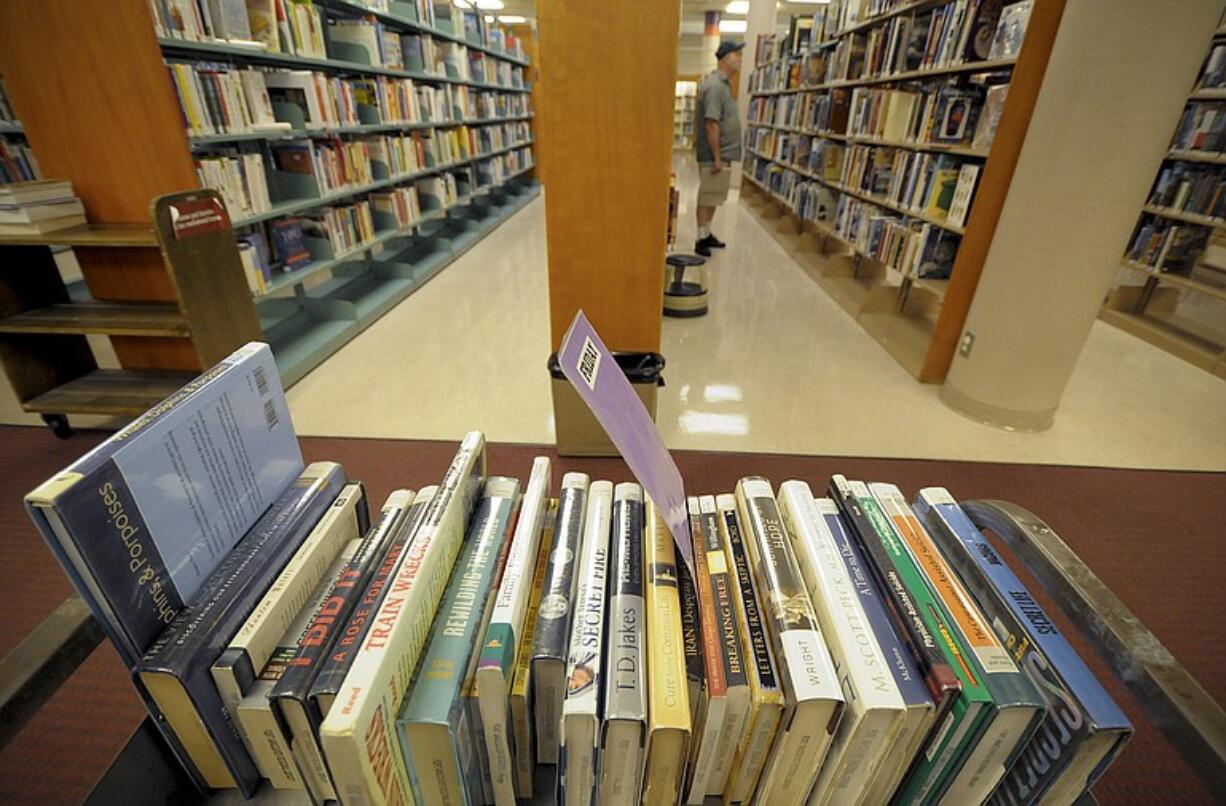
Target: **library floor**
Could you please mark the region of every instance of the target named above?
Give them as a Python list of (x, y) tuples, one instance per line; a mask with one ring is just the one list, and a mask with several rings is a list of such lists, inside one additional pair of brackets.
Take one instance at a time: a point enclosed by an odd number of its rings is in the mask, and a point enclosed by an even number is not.
[[(910, 458), (932, 458), (1145, 468), (1226, 470), (1226, 383), (1104, 323), (1096, 323), (1052, 430), (1035, 434), (1006, 432), (968, 420), (943, 406), (936, 386), (918, 384), (825, 294), (734, 199), (718, 211), (715, 230), (730, 246), (710, 261), (711, 312), (693, 320), (664, 319), (662, 351), (667, 361), (657, 420), (671, 448)], [(305, 435), (451, 439), (478, 427), (493, 441), (543, 443), (554, 441), (549, 381), (544, 366), (548, 351), (544, 199), (534, 202), (288, 392), (297, 428)], [(693, 242), (693, 195), (697, 180), (692, 158), (674, 159), (682, 194), (679, 246), (685, 248)]]

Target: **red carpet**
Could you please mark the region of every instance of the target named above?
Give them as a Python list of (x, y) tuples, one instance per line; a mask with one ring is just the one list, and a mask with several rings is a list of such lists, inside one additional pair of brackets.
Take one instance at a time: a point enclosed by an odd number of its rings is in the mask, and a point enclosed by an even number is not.
[[(1226, 663), (1226, 633), (1218, 593), (1226, 566), (1226, 545), (1219, 525), (1226, 522), (1226, 475), (982, 463), (681, 452), (675, 455), (691, 492), (730, 492), (738, 477), (757, 473), (776, 483), (798, 477), (820, 490), (832, 473), (897, 483), (909, 496), (922, 486), (945, 485), (959, 498), (1002, 498), (1026, 507), (1043, 517), (1135, 612), (1219, 702), (1226, 702), (1226, 683), (1218, 672)], [(104, 644), (14, 741), (0, 753), (0, 798), (7, 802), (76, 803), (82, 800), (139, 721), (142, 712), (113, 650)], [(21, 508), (21, 495), (97, 443), (101, 435), (85, 434), (60, 442), (41, 429), (0, 426), (0, 515), (13, 527), (0, 544), (0, 586), (10, 601), (0, 621), (0, 651), (7, 652), (70, 593), (70, 587)], [(1069, 633), (1075, 645), (1138, 726), (1134, 741), (1093, 791), (1100, 803), (1208, 803), (1214, 800), (1086, 643)], [(307, 460), (332, 459), (342, 462), (352, 477), (366, 482), (374, 509), (394, 486), (418, 487), (438, 481), (454, 449), (454, 443), (306, 438), (302, 441)], [(489, 472), (526, 478), (533, 455), (553, 452), (529, 446), (494, 445), (489, 448)], [(631, 478), (621, 460), (563, 460), (555, 464), (555, 479), (568, 468), (617, 481)], [(1025, 578), (1051, 612), (1058, 612), (1033, 581)]]

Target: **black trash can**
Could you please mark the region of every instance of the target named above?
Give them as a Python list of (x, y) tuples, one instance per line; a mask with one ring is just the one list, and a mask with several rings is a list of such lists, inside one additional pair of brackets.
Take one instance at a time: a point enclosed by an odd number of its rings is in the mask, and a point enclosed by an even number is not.
[[(612, 456), (619, 455), (617, 450), (587, 405), (562, 372), (556, 352), (549, 357), (548, 368), (551, 378), (557, 452), (564, 456)], [(665, 361), (662, 355), (652, 352), (630, 352), (615, 351), (612, 355), (654, 422), (656, 412), (657, 388), (664, 385), (663, 372)]]

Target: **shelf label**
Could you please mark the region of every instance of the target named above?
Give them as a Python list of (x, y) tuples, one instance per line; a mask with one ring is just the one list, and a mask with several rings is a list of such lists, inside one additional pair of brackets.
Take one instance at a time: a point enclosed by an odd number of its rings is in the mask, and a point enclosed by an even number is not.
[(563, 339), (559, 352), (559, 362), (563, 373), (596, 417), (636, 478), (658, 507), (691, 574), (695, 571), (682, 478), (651, 417), (624, 374), (617, 370), (617, 362), (580, 309)]
[(206, 197), (198, 199), (181, 201), (169, 206), (170, 219), (174, 238), (178, 240), (226, 230), (231, 225), (225, 208), (217, 197)]

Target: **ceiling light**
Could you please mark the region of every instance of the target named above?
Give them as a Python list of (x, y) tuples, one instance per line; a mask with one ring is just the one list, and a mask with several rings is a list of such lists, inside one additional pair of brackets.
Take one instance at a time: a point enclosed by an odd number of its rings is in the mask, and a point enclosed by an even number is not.
[(786, 1), (792, 4), (803, 4), (807, 5), (822, 4), (829, 4), (832, 0), (788, 0)]
[(749, 9), (749, 0), (732, 0), (725, 6), (725, 13), (732, 15), (736, 15), (743, 16), (747, 14)]
[(471, 3), (467, 0), (454, 0), (454, 5), (462, 9), (467, 9), (472, 8)]
[(504, 8), (504, 3), (500, 0), (475, 0), (475, 7), (482, 10), (500, 10)]
[(719, 21), (719, 31), (725, 33), (746, 33), (748, 25), (747, 20), (736, 20), (727, 19)]
[(522, 24), (527, 22), (526, 17), (519, 15), (498, 15), (498, 21), (505, 24)]
[(491, 24), (495, 22), (496, 18), (492, 15), (484, 15), (484, 20), (487, 24)]

